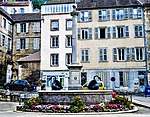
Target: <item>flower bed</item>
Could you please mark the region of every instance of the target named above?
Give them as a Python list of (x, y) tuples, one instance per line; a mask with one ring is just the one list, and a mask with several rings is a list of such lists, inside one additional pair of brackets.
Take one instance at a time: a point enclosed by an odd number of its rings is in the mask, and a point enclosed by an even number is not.
[(39, 112), (57, 113), (73, 113), (96, 112), (112, 112), (123, 111), (127, 111), (133, 109), (133, 106), (131, 102), (127, 100), (129, 99), (123, 96), (118, 96), (114, 99), (111, 102), (107, 103), (92, 104), (86, 104), (86, 102), (83, 102), (83, 101), (80, 96), (77, 96), (72, 100), (70, 105), (65, 105), (44, 104), (40, 98), (38, 97), (32, 98), (24, 101), (24, 105), (22, 106), (18, 106), (16, 107), (18, 111), (22, 111)]

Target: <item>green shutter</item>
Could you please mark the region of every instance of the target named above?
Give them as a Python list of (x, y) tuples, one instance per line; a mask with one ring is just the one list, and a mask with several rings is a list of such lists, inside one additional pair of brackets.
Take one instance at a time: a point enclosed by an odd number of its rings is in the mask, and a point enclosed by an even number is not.
[(92, 11), (88, 11), (88, 21), (92, 21)]
[(113, 48), (113, 60), (114, 62), (117, 61), (117, 48)]
[(116, 18), (116, 16), (115, 11), (117, 10), (113, 9), (112, 12), (112, 20), (115, 20)]
[(107, 19), (109, 22), (110, 18), (110, 10), (108, 9), (106, 11)]
[(96, 26), (94, 30), (95, 38), (95, 39), (99, 39), (98, 36), (98, 28)]
[(129, 18), (132, 19), (133, 19), (133, 8), (129, 8)]
[(129, 37), (129, 26), (125, 26), (125, 37)]
[(89, 39), (92, 39), (92, 28), (89, 28)]

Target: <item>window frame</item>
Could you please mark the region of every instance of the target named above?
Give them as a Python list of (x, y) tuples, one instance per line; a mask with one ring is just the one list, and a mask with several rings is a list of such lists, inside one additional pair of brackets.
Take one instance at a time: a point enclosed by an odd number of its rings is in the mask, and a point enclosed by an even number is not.
[[(66, 19), (66, 30), (68, 31), (72, 30), (72, 19)], [(71, 27), (68, 27), (68, 22), (71, 22)]]
[(72, 46), (72, 35), (66, 35), (66, 45), (65, 43), (66, 47), (67, 48), (71, 48)]
[[(51, 22), (50, 29), (52, 31), (59, 31), (59, 20), (56, 19), (54, 20), (49, 21)], [(58, 27), (53, 27), (56, 26), (57, 26), (58, 24)], [(54, 23), (54, 24), (53, 25), (53, 23)], [(56, 24), (55, 25), (55, 23), (56, 23)]]
[(50, 66), (53, 67), (58, 67), (59, 65), (59, 54), (57, 53), (51, 53), (50, 56)]
[(90, 62), (90, 49), (86, 49), (85, 47), (85, 49), (81, 49), (81, 62), (84, 63)]
[(59, 48), (59, 35), (54, 35), (52, 36), (51, 34), (50, 39), (50, 48)]
[[(98, 59), (99, 61), (100, 62), (107, 62), (108, 60), (108, 52), (107, 48), (101, 48), (97, 49), (99, 50), (99, 55), (98, 53), (99, 57)], [(101, 54), (102, 54), (102, 55), (101, 56)], [(106, 59), (105, 60), (105, 58), (106, 58)]]

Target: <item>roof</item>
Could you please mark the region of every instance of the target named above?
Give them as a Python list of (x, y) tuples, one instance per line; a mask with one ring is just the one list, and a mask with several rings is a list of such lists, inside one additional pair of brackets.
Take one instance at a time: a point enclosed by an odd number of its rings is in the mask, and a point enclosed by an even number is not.
[(18, 59), (17, 62), (40, 62), (40, 51), (39, 51), (37, 52), (36, 52), (28, 56)]
[(0, 14), (1, 14), (6, 17), (10, 20), (12, 21), (12, 19), (10, 15), (11, 14), (8, 14), (0, 5)]
[(40, 21), (41, 19), (41, 13), (21, 13), (19, 14), (11, 14), (11, 16), (14, 21), (14, 22), (27, 21)]
[(77, 3), (78, 9), (91, 8), (103, 8), (118, 7), (133, 6), (137, 6), (137, 5), (141, 6), (141, 4), (136, 0), (82, 0), (82, 1)]
[(70, 3), (75, 3), (75, 0), (47, 0), (46, 4), (57, 4)]
[(0, 2), (0, 5), (3, 6), (29, 6), (29, 1), (20, 1), (16, 2)]

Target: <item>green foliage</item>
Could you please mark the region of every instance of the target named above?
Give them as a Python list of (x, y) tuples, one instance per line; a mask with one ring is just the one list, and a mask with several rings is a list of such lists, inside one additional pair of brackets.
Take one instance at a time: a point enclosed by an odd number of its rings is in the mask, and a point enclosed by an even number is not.
[(120, 104), (124, 105), (124, 106), (129, 108), (132, 103), (133, 102), (129, 101), (127, 97), (123, 96), (117, 96), (115, 100), (115, 102)]
[(41, 9), (41, 5), (45, 3), (46, 0), (32, 0), (33, 8), (34, 9), (39, 8), (37, 9)]
[(77, 96), (71, 101), (70, 112), (76, 113), (80, 112), (84, 109), (85, 105), (85, 104), (81, 98), (80, 96)]
[(16, 2), (16, 0), (8, 0), (8, 2)]
[(37, 104), (42, 104), (43, 102), (41, 98), (39, 97), (33, 97), (29, 99), (25, 99), (24, 102), (23, 108), (26, 109), (31, 109), (32, 105)]

